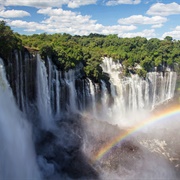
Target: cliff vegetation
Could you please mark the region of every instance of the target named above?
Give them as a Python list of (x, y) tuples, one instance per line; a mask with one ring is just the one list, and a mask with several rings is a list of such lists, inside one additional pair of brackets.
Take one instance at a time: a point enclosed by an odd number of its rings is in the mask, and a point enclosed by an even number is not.
[(155, 38), (147, 39), (143, 37), (125, 38), (119, 38), (116, 34), (108, 35), (94, 34), (90, 34), (87, 36), (80, 36), (76, 35), (74, 36), (65, 33), (47, 34), (46, 33), (29, 35), (20, 35), (12, 31), (10, 27), (6, 25), (5, 21), (0, 21), (0, 56), (4, 58), (8, 58), (8, 56), (13, 49), (19, 49), (23, 46), (35, 53), (38, 51), (43, 59), (47, 58), (48, 55), (61, 70), (67, 70), (74, 67), (81, 62), (84, 66), (84, 71), (87, 76), (96, 80), (100, 79), (105, 78), (100, 65), (102, 61), (102, 57), (109, 56), (107, 57), (112, 57), (115, 61), (119, 61), (123, 65), (124, 69), (124, 74), (128, 75), (131, 73), (136, 73), (145, 78), (147, 72), (154, 71), (155, 69), (159, 71), (164, 71), (168, 67), (174, 70), (179, 66), (180, 62), (180, 40), (175, 40), (169, 36), (166, 37), (162, 40)]

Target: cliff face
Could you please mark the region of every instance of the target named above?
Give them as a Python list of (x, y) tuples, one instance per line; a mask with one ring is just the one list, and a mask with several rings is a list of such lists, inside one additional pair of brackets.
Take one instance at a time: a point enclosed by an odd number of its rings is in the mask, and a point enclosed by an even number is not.
[[(0, 152), (0, 159), (9, 162), (5, 164), (0, 164), (0, 172), (2, 168), (10, 170), (2, 175), (0, 174), (0, 178), (5, 179), (13, 177), (17, 175), (16, 179), (32, 179), (30, 175), (34, 174), (33, 179), (56, 179), (60, 178), (99, 179), (99, 167), (103, 174), (106, 169), (114, 171), (118, 170), (119, 164), (131, 174), (131, 168), (137, 167), (134, 160), (132, 165), (131, 163), (134, 156), (137, 163), (139, 156), (144, 159), (141, 155), (143, 149), (139, 143), (132, 143), (131, 140), (123, 143), (120, 147), (117, 146), (106, 158), (98, 162), (92, 162), (94, 155), (108, 142), (116, 136), (125, 132), (117, 126), (109, 124), (119, 124), (119, 121), (126, 123), (127, 117), (136, 118), (134, 115), (144, 110), (152, 110), (158, 105), (163, 103), (173, 98), (176, 84), (176, 73), (171, 71), (165, 72), (154, 72), (148, 73), (145, 79), (134, 74), (129, 77), (122, 76), (122, 68), (120, 64), (114, 62), (109, 58), (104, 58), (101, 65), (104, 72), (108, 77), (106, 81), (102, 80), (95, 82), (84, 75), (81, 64), (75, 68), (68, 71), (60, 71), (56, 65), (49, 58), (42, 60), (38, 54), (32, 56), (26, 51), (21, 52), (14, 52), (10, 59), (0, 64), (0, 124), (1, 122), (0, 131), (1, 137), (0, 141), (7, 150)], [(15, 165), (19, 157), (21, 157), (20, 167)], [(24, 160), (28, 162), (28, 166), (24, 166)], [(102, 119), (108, 123), (98, 121), (98, 119)], [(6, 137), (11, 137), (9, 142)], [(12, 130), (8, 127), (13, 127)]]
[(27, 50), (23, 52), (14, 52), (11, 58), (6, 63), (6, 74), (19, 108), (29, 117), (35, 114), (36, 119), (46, 119), (47, 123), (49, 119), (59, 119), (63, 118), (70, 113), (76, 114), (84, 112), (90, 112), (95, 117), (101, 117), (106, 113), (108, 118), (113, 114), (118, 112), (118, 109), (121, 109), (121, 117), (123, 118), (129, 111), (136, 111), (139, 109), (152, 109), (157, 105), (162, 103), (170, 99), (174, 96), (176, 81), (176, 73), (171, 71), (163, 72), (149, 72), (144, 80), (136, 75), (132, 75), (129, 77), (122, 76), (122, 68), (121, 64), (113, 62), (111, 58), (104, 58), (101, 66), (108, 79), (95, 82), (87, 77), (83, 72), (83, 65), (79, 64), (77, 67), (66, 72), (60, 71), (56, 65), (48, 57), (44, 62), (39, 55), (30, 55)]

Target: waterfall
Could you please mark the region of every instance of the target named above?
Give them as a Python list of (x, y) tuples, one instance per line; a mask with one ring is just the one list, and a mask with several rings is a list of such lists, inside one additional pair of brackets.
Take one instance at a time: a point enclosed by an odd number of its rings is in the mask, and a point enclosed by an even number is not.
[[(104, 58), (101, 66), (104, 72), (110, 79), (94, 81), (86, 76), (83, 70), (83, 65), (80, 65), (74, 69), (63, 71), (56, 66), (50, 58), (42, 60), (39, 54), (33, 58), (29, 55), (23, 55), (15, 51), (15, 58), (7, 62), (6, 72), (2, 61), (0, 58), (0, 142), (1, 146), (0, 151), (0, 179), (22, 179), (27, 180), (42, 179), (38, 167), (39, 164), (43, 180), (46, 173), (49, 175), (49, 180), (55, 171), (59, 176), (59, 170), (63, 172), (63, 163), (67, 164), (72, 161), (67, 159), (74, 154), (73, 143), (79, 153), (82, 135), (77, 133), (81, 131), (79, 121), (74, 122), (74, 114), (89, 113), (92, 119), (99, 119), (107, 121), (111, 124), (129, 120), (127, 116), (131, 117), (135, 120), (134, 114), (143, 110), (150, 111), (159, 105), (173, 98), (174, 94), (177, 76), (175, 72), (149, 72), (144, 80), (137, 75), (131, 75), (128, 77), (123, 77), (123, 67), (119, 62), (115, 62), (110, 58)], [(63, 148), (64, 142), (66, 141), (69, 149)], [(70, 120), (69, 125), (66, 121), (66, 117)], [(56, 126), (57, 120), (60, 126)], [(56, 155), (58, 155), (58, 160), (56, 161)], [(39, 146), (43, 146), (40, 151)], [(48, 169), (50, 172), (44, 172)], [(35, 158), (38, 156), (39, 161)], [(62, 165), (57, 164), (59, 161)], [(36, 145), (36, 153), (34, 147)]]
[(56, 94), (55, 96), (56, 89), (55, 91), (54, 87), (58, 86), (56, 79), (56, 68), (53, 64), (50, 58), (48, 56), (47, 59), (46, 64), (47, 62), (45, 69), (46, 69), (47, 77), (47, 82), (49, 90), (49, 95), (51, 106), (51, 110), (54, 114), (55, 113), (57, 109), (56, 108)]
[[(106, 81), (101, 80), (98, 84), (87, 78), (84, 78), (80, 71), (84, 67), (80, 65), (73, 69), (66, 71), (60, 71), (53, 63), (49, 56), (44, 62), (39, 55), (33, 60), (25, 56), (23, 61), (21, 53), (15, 53), (15, 74), (12, 73), (9, 79), (19, 107), (25, 114), (30, 113), (27, 115), (32, 114), (29, 104), (31, 100), (31, 106), (36, 103), (37, 109), (37, 113), (41, 122), (41, 124), (44, 128), (48, 128), (50, 124), (52, 124), (54, 118), (59, 119), (64, 115), (62, 114), (78, 113), (84, 111), (89, 111), (90, 109), (94, 117), (104, 116), (108, 119), (115, 115), (122, 119), (130, 112), (135, 113), (140, 109), (150, 110), (154, 109), (157, 105), (164, 103), (173, 97), (176, 83), (177, 76), (175, 72), (149, 72), (144, 80), (137, 75), (132, 75), (128, 77), (123, 77), (123, 66), (118, 62), (113, 61), (112, 58), (104, 58), (101, 65), (104, 72), (108, 74), (110, 79), (108, 85)], [(36, 61), (36, 71), (34, 65), (31, 65)], [(13, 71), (12, 66), (10, 71)]]
[(101, 114), (106, 114), (107, 113), (108, 115), (108, 99), (109, 101), (108, 93), (106, 85), (104, 81), (101, 81), (102, 94), (101, 99), (102, 109), (101, 110)]
[[(122, 77), (122, 68), (121, 64), (117, 62), (113, 62), (111, 58), (104, 58), (102, 65), (103, 71), (109, 74), (111, 86), (111, 95), (114, 99), (114, 104), (107, 108), (105, 106), (106, 104), (104, 97), (107, 99), (107, 94), (104, 90), (104, 96), (102, 105), (104, 110), (106, 108), (106, 112), (110, 111), (112, 112), (108, 114), (113, 114), (113, 116), (117, 116), (119, 118), (124, 118), (130, 112), (131, 114), (135, 113), (140, 110), (153, 110), (156, 106), (165, 102), (172, 98), (174, 94), (177, 75), (175, 72), (165, 72), (163, 77), (163, 73), (159, 72), (153, 72), (147, 73), (146, 79), (142, 79), (137, 75), (132, 75), (129, 77)], [(111, 116), (108, 117), (111, 119)]]
[(26, 111), (26, 102), (24, 98), (25, 98), (24, 94), (28, 92), (23, 89), (28, 86), (25, 86), (25, 83), (27, 83), (26, 79), (23, 79), (27, 77), (25, 76), (24, 78), (23, 73), (23, 72), (27, 70), (25, 69), (29, 67), (28, 66), (26, 63), (26, 59), (25, 58), (24, 65), (23, 64), (21, 55), (17, 54), (19, 53), (17, 51), (15, 54), (15, 65), (16, 71), (15, 78), (16, 90), (16, 94), (17, 102), (20, 108), (24, 111)]
[(60, 77), (61, 79), (60, 74), (56, 69), (55, 74), (55, 83), (56, 89), (55, 87), (56, 91), (56, 99), (55, 97), (56, 101), (56, 115), (57, 117), (60, 116)]
[[(147, 74), (147, 79), (150, 80), (151, 84), (151, 87), (149, 84), (150, 91), (151, 91), (149, 96), (153, 95), (151, 96), (153, 97), (152, 99), (151, 106), (152, 108), (160, 104), (173, 98), (176, 84), (177, 74), (174, 72), (166, 72), (165, 71), (164, 76), (162, 72), (152, 72)], [(150, 97), (149, 98), (150, 100)]]
[(8, 82), (7, 82), (3, 63), (1, 58), (0, 61), (0, 142), (1, 146), (0, 151), (0, 179), (5, 180), (13, 179), (17, 180), (21, 179), (28, 180), (33, 179), (33, 180), (37, 179), (37, 180), (41, 179), (40, 175), (36, 161), (36, 157), (34, 149), (34, 146), (32, 138), (32, 133), (31, 126), (23, 116), (22, 111), (21, 113), (16, 104)]
[(50, 99), (50, 95), (48, 83), (48, 79), (46, 68), (44, 63), (41, 59), (39, 55), (38, 54), (37, 61), (37, 78), (36, 82), (37, 86), (37, 106), (41, 121), (41, 125), (48, 129), (52, 124), (52, 112)]
[(69, 111), (74, 112), (72, 113), (76, 113), (78, 109), (77, 108), (77, 100), (76, 96), (75, 81), (75, 74), (74, 70), (70, 70), (67, 72), (65, 72), (65, 80), (67, 87), (68, 85), (69, 93)]
[(89, 79), (90, 93), (90, 94), (92, 98), (92, 112), (94, 117), (97, 117), (96, 102), (95, 93), (95, 88), (91, 80)]

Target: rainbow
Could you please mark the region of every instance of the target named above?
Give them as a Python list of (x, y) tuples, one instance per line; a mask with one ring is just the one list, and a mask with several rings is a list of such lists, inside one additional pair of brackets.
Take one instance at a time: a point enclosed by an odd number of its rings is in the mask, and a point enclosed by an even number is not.
[(180, 105), (179, 105), (172, 107), (159, 113), (154, 115), (148, 119), (147, 119), (144, 121), (139, 123), (135, 126), (130, 129), (129, 129), (122, 133), (122, 132), (119, 134), (109, 142), (107, 143), (96, 152), (93, 157), (92, 161), (94, 162), (98, 161), (103, 157), (115, 146), (130, 135), (136, 132), (142, 128), (155, 122), (166, 119), (172, 117), (176, 115), (180, 116)]

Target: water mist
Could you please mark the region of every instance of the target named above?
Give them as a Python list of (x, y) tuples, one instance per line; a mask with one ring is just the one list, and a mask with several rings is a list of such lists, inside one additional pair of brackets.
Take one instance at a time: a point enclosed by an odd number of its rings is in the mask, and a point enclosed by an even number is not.
[(8, 83), (5, 75), (4, 66), (1, 58), (0, 61), (0, 142), (1, 146), (0, 151), (0, 179), (7, 180), (11, 179), (20, 180), (20, 179), (29, 180), (41, 179), (40, 173), (38, 169), (38, 166), (36, 162), (36, 156), (33, 143), (31, 125), (27, 121), (16, 105), (12, 92)]
[[(175, 72), (150, 72), (145, 79), (133, 74), (129, 77), (123, 77), (123, 67), (120, 63), (116, 63), (110, 58), (104, 58), (102, 64), (102, 69), (109, 77), (109, 82), (102, 80), (97, 83), (86, 77), (82, 72), (83, 66), (82, 64), (75, 68), (65, 72), (60, 70), (53, 62), (50, 58), (42, 60), (39, 55), (33, 57), (26, 55), (25, 61), (20, 54), (15, 53), (15, 59), (8, 63), (6, 73), (1, 59), (0, 64), (0, 141), (1, 145), (0, 154), (0, 179), (21, 179), (25, 180), (44, 179), (119, 179), (175, 179), (180, 177), (178, 173), (179, 161), (179, 147), (177, 142), (180, 135), (178, 132), (179, 128), (179, 117), (171, 117), (162, 122), (150, 124), (139, 129), (119, 142), (111, 149), (109, 143), (114, 142), (115, 137), (120, 137), (128, 132), (146, 119), (151, 118), (152, 114), (156, 108), (166, 103), (173, 98), (177, 76)], [(97, 158), (99, 151), (103, 152), (103, 147), (109, 147), (108, 153), (101, 158)]]

